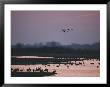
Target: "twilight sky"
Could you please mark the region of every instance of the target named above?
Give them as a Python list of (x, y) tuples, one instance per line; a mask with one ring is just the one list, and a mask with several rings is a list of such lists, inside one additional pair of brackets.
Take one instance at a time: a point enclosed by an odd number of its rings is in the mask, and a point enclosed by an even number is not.
[[(100, 11), (12, 11), (11, 14), (11, 40), (12, 44), (20, 43), (31, 44), (43, 42), (43, 43), (52, 41), (56, 41), (66, 45), (67, 44), (75, 43), (82, 44), (90, 44), (101, 41), (100, 40)], [(68, 32), (61, 32), (63, 31), (61, 30), (67, 28), (72, 28), (75, 30)]]

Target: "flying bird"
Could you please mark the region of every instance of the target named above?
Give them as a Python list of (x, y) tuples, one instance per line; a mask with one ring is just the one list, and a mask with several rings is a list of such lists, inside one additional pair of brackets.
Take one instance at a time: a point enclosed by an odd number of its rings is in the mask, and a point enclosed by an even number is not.
[(72, 28), (71, 30), (73, 30)]
[(66, 30), (71, 30), (69, 28)]
[(72, 27), (71, 29), (69, 28), (66, 29), (62, 29), (63, 32), (66, 32), (73, 31)]
[(67, 30), (63, 29), (61, 30), (64, 32)]

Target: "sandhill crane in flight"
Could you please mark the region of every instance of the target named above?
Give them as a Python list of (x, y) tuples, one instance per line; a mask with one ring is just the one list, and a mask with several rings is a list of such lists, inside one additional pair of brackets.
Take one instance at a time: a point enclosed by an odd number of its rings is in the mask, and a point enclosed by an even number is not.
[(67, 32), (72, 31), (74, 30), (72, 28), (68, 28), (66, 29), (62, 29), (63, 32)]

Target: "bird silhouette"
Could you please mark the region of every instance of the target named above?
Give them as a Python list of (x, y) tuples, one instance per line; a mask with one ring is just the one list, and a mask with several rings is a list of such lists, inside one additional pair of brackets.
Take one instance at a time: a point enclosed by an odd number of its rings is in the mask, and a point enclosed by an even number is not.
[(66, 30), (64, 29), (61, 30), (64, 32), (66, 32)]
[(69, 28), (66, 30), (71, 30)]
[(68, 28), (66, 29), (62, 29), (63, 32), (67, 32), (72, 31), (74, 30), (72, 28)]

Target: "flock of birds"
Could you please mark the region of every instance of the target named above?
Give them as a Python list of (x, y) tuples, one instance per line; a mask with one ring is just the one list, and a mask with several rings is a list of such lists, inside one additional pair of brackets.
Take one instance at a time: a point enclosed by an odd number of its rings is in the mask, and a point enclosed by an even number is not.
[[(27, 68), (25, 72), (50, 72), (47, 70), (50, 70), (46, 68), (44, 69), (40, 68), (42, 67), (35, 67), (35, 69), (31, 69), (29, 66), (28, 70)], [(14, 68), (16, 69), (11, 68), (11, 72), (24, 72), (24, 69)], [(55, 74), (56, 74), (56, 70), (55, 69), (51, 72)]]
[[(51, 64), (45, 64), (45, 65), (42, 64), (43, 66), (45, 66), (45, 69), (43, 69), (41, 67), (35, 67), (35, 69), (32, 69), (29, 67), (28, 69), (26, 69), (26, 71), (24, 69), (19, 69), (19, 68), (11, 68), (11, 72), (24, 72), (25, 71), (25, 72), (49, 72), (49, 67), (51, 67)], [(82, 60), (78, 62), (77, 61), (71, 62), (69, 64), (67, 64), (66, 63), (64, 65), (67, 66), (67, 69), (69, 69), (70, 66), (75, 65), (76, 67), (77, 65), (85, 66), (85, 63), (84, 60)], [(57, 65), (55, 64), (55, 67), (60, 67), (60, 64), (57, 64)], [(90, 65), (94, 65), (96, 63), (92, 62), (90, 63)], [(100, 64), (99, 62), (97, 63), (98, 65), (96, 67), (99, 68)], [(56, 70), (55, 69), (52, 71), (52, 73), (56, 73)], [(97, 60), (98, 61), (98, 60)]]
[(69, 32), (75, 30), (71, 28), (65, 28), (67, 29), (62, 29), (62, 32)]

